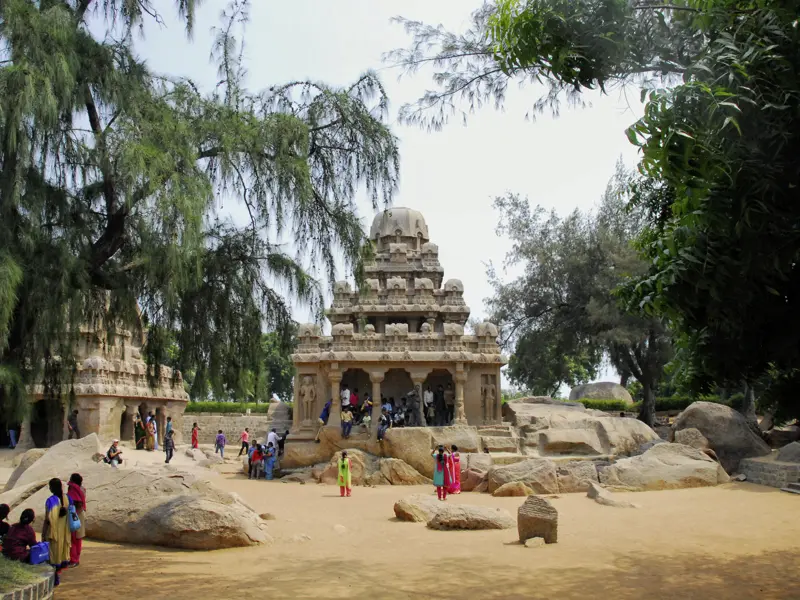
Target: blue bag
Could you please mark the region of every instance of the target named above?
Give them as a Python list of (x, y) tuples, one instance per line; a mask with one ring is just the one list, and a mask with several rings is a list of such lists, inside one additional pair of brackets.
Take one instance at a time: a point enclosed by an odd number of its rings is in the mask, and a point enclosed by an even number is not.
[(68, 518), (70, 531), (74, 532), (78, 531), (81, 527), (81, 522), (74, 505), (71, 500), (68, 509)]
[(49, 562), (49, 542), (41, 542), (31, 546), (30, 554), (30, 564), (35, 565)]

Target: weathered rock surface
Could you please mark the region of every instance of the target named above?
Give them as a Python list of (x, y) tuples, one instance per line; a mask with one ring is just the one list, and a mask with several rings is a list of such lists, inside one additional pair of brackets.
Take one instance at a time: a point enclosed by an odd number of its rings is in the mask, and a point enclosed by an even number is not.
[(584, 429), (550, 429), (539, 432), (538, 447), (542, 455), (564, 454), (583, 455), (598, 455), (603, 454), (605, 450), (596, 430), (592, 428)]
[(461, 485), (461, 489), (463, 492), (484, 491), (486, 489), (478, 490), (478, 486), (488, 486), (488, 471), (481, 471), (473, 469), (469, 469), (468, 471), (462, 472)]
[[(351, 472), (353, 485), (418, 485), (432, 483), (431, 479), (424, 476), (415, 469), (400, 459), (390, 458), (380, 458), (355, 449), (347, 450), (352, 466)], [(341, 452), (337, 452), (319, 475), (319, 482), (331, 485), (338, 485), (338, 461), (341, 456)]]
[(400, 459), (390, 458), (387, 458), (378, 460), (378, 470), (367, 479), (367, 483), (371, 485), (415, 485), (432, 484), (432, 480), (424, 476), (412, 467)]
[(781, 448), (790, 443), (800, 440), (800, 428), (796, 425), (789, 425), (791, 426), (776, 427), (772, 428), (765, 434), (767, 443), (773, 448)]
[(428, 428), (395, 428), (387, 431), (383, 443), (385, 456), (401, 459), (426, 477), (433, 478), (433, 462), (431, 455), (433, 444), (433, 437)]
[(442, 504), (435, 496), (419, 494), (415, 494), (397, 501), (394, 505), (394, 513), (397, 518), (404, 521), (415, 522), (428, 522), (434, 517)]
[(558, 484), (555, 466), (552, 461), (544, 459), (529, 459), (514, 464), (494, 467), (489, 471), (488, 480), (488, 491), (492, 493), (504, 484), (512, 482), (522, 482), (532, 489), (537, 493), (558, 493)]
[(469, 470), (488, 472), (494, 464), (494, 462), (491, 454), (480, 452), (478, 453), (460, 453), (460, 466), (462, 474)]
[(457, 445), (459, 453), (475, 453), (481, 451), (481, 439), (475, 427), (461, 426), (430, 428), (433, 440), (433, 447), (443, 445), (449, 450), (452, 445)]
[(5, 490), (7, 491), (12, 489), (23, 473), (46, 453), (46, 449), (42, 448), (33, 448), (15, 458), (15, 468), (5, 485)]
[(27, 485), (56, 477), (68, 479), (71, 473), (76, 472), (79, 466), (89, 463), (94, 464), (91, 457), (97, 453), (106, 451), (102, 448), (98, 436), (93, 433), (83, 438), (63, 441), (48, 449), (42, 456), (23, 471), (16, 481), (14, 487)]
[[(351, 462), (351, 472), (352, 482), (354, 486), (359, 486), (364, 485), (367, 477), (378, 469), (378, 458), (368, 454), (359, 450), (353, 449), (347, 449), (347, 455)], [(341, 457), (341, 452), (337, 452), (330, 460), (327, 466), (321, 475), (320, 482), (329, 485), (338, 485), (338, 462)]]
[(541, 537), (548, 544), (557, 542), (558, 513), (549, 501), (544, 498), (536, 496), (529, 496), (518, 510), (517, 523), (519, 541), (523, 543), (530, 538)]
[(575, 386), (571, 389), (569, 399), (572, 401), (580, 400), (585, 398), (590, 399), (611, 399), (624, 401), (629, 404), (633, 404), (633, 399), (626, 388), (614, 382), (598, 382)]
[(783, 462), (800, 463), (800, 442), (793, 442), (780, 449), (777, 455), (776, 460)]
[(595, 500), (598, 504), (621, 508), (640, 508), (636, 504), (616, 498), (614, 496), (611, 492), (601, 487), (599, 484), (593, 482), (588, 485), (587, 497)]
[(564, 463), (559, 463), (556, 468), (558, 487), (559, 493), (569, 493), (586, 491), (591, 483), (599, 481), (597, 469), (594, 463), (590, 461), (572, 461)]
[(284, 454), (281, 458), (281, 465), (285, 468), (299, 468), (312, 466), (322, 462), (327, 462), (330, 458), (333, 452), (329, 447), (312, 442), (302, 442), (295, 441), (286, 444)]
[(441, 503), (436, 513), (427, 523), (428, 528), (439, 530), (476, 530), (509, 529), (514, 527), (515, 523), (514, 519), (506, 510), (490, 507)]
[(709, 445), (708, 441), (698, 429), (694, 428), (688, 428), (680, 430), (674, 432), (674, 442), (680, 444), (686, 445), (701, 450), (708, 449)]
[(770, 447), (752, 430), (743, 415), (731, 408), (720, 404), (705, 402), (694, 402), (677, 417), (672, 427), (674, 433), (689, 428), (695, 428), (707, 439), (710, 447), (716, 453), (722, 465), (728, 473), (736, 472), (741, 459), (766, 455), (770, 453)]
[(634, 490), (657, 490), (712, 486), (729, 481), (729, 478), (720, 464), (714, 461), (701, 451), (681, 444), (666, 443), (656, 445), (642, 455), (620, 460), (606, 468), (600, 474), (600, 480), (602, 484), (628, 488)]
[(522, 482), (517, 481), (504, 484), (495, 490), (492, 494), (495, 497), (526, 497), (533, 494), (533, 490)]

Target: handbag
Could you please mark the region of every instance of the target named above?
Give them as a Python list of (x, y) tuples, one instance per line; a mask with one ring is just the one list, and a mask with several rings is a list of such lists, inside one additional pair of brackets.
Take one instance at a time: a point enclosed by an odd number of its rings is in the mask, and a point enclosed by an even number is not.
[(49, 542), (41, 542), (31, 546), (30, 554), (30, 564), (35, 565), (44, 563), (49, 561)]
[(81, 527), (81, 522), (74, 504), (70, 504), (68, 510), (68, 514), (69, 528), (72, 533), (78, 531)]

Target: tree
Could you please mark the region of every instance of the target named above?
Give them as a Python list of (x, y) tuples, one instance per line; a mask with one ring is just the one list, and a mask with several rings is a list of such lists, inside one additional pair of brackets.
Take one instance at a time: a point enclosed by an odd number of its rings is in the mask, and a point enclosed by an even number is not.
[[(333, 279), (336, 256), (360, 277), (360, 264), (371, 248), (354, 210), (354, 194), (365, 188), (375, 205), (389, 202), (397, 184), (398, 154), (396, 138), (386, 126), (387, 100), (379, 80), (370, 72), (343, 90), (315, 82), (294, 82), (254, 94), (244, 88), (243, 45), (236, 37), (247, 18), (248, 0), (235, 0), (224, 10), (214, 49), (221, 83), (205, 94), (191, 80), (153, 74), (133, 50), (133, 33), (147, 20), (162, 20), (150, 0), (5, 0), (0, 5), (0, 36), (3, 46), (0, 80), (0, 388), (3, 411), (22, 407), (28, 384), (40, 380), (47, 364), (56, 363), (61, 386), (68, 385), (79, 324), (99, 322), (112, 329), (141, 318), (148, 330), (146, 357), (150, 365), (166, 361), (170, 341), (177, 345), (176, 367), (195, 371), (194, 388), (242, 390), (244, 373), (258, 370), (263, 329), (278, 332), (283, 341), (292, 326), (287, 298), (309, 304), (322, 318), (322, 275)], [(217, 209), (230, 197), (246, 209), (249, 222), (239, 225)], [(194, 22), (195, 0), (175, 0), (189, 34)], [(291, 252), (277, 240), (291, 239), (299, 250)]]
[(639, 169), (649, 183), (638, 200), (650, 209), (640, 246), (649, 264), (647, 272), (630, 284), (629, 304), (666, 318), (684, 337), (687, 369), (695, 389), (751, 383), (772, 370), (792, 374), (800, 367), (800, 320), (795, 318), (799, 291), (800, 205), (797, 201), (800, 177), (796, 164), (800, 135), (797, 117), (800, 106), (800, 32), (796, 3), (741, 0), (656, 2), (649, 0), (498, 0), (475, 13), (470, 31), (460, 36), (419, 23), (405, 22), (414, 39), (411, 49), (393, 54), (393, 59), (410, 71), (428, 62), (438, 67), (433, 79), (439, 86), (404, 111), (405, 119), (438, 128), (465, 102), (464, 114), (490, 100), (501, 104), (509, 81), (539, 82), (546, 89), (533, 108), (558, 110), (561, 100), (580, 102), (582, 91), (633, 84), (641, 87), (646, 114), (627, 131), (631, 141), (643, 150)]
[[(286, 351), (286, 346), (275, 332), (263, 335), (262, 344), (263, 359), (255, 395), (255, 400), (267, 402), (275, 392), (283, 401), (290, 401), (293, 397), (293, 382), (295, 371), (294, 365), (291, 359), (291, 353)], [(293, 350), (296, 346), (296, 339), (293, 335), (289, 347)]]
[(502, 328), (504, 341), (514, 346), (509, 375), (513, 382), (544, 393), (553, 393), (563, 384), (573, 385), (592, 379), (605, 356), (619, 372), (628, 373), (642, 385), (643, 400), (639, 418), (652, 426), (655, 416), (655, 388), (672, 353), (671, 337), (660, 318), (624, 311), (616, 292), (617, 288), (647, 268), (632, 245), (641, 225), (640, 213), (630, 211), (627, 203), (630, 175), (620, 166), (609, 187), (596, 214), (583, 214), (577, 211), (562, 219), (555, 212), (548, 214), (540, 207), (531, 212), (527, 201), (514, 196), (497, 199), (495, 205), (501, 212), (499, 232), (511, 239), (513, 245), (506, 262), (507, 266), (523, 266), (524, 274), (505, 284), (493, 272), (492, 277), (495, 290), (490, 306)]

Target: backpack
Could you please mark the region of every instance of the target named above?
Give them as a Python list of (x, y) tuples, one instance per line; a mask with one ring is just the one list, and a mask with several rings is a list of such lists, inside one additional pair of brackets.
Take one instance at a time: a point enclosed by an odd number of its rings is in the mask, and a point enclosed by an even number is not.
[(68, 508), (68, 519), (70, 531), (74, 533), (81, 528), (81, 522), (78, 516), (76, 508), (74, 504), (71, 501)]

